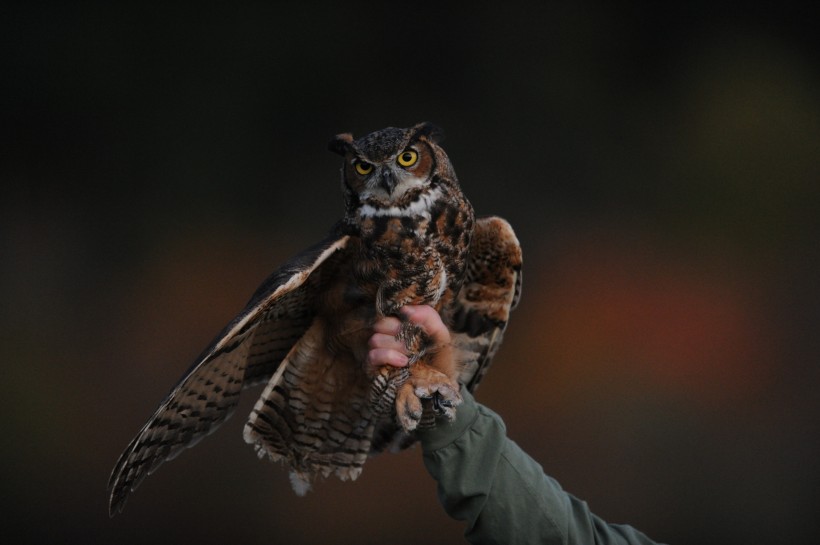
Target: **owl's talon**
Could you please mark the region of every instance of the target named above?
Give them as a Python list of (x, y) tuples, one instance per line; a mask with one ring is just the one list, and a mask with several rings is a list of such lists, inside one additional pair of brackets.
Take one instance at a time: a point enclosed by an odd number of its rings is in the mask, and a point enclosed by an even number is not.
[(422, 418), (423, 412), (423, 407), (420, 399), (413, 394), (412, 388), (406, 388), (406, 384), (399, 389), (396, 398), (396, 411), (399, 422), (406, 432), (415, 430)]
[(428, 412), (431, 408), (435, 417), (444, 417), (451, 421), (455, 418), (456, 408), (462, 401), (457, 384), (438, 371), (423, 367), (420, 371), (424, 376), (412, 375), (399, 389), (396, 396), (396, 410), (399, 421), (403, 428), (408, 432), (416, 429), (422, 419), (423, 411), (422, 401), (428, 401)]
[(445, 417), (449, 420), (454, 420), (456, 413), (455, 407), (462, 402), (460, 396), (453, 398), (445, 398), (437, 391), (432, 398), (432, 407), (436, 417)]
[(454, 406), (452, 401), (443, 399), (440, 395), (433, 395), (432, 400), (433, 408), (438, 415), (444, 414), (445, 410), (453, 407)]

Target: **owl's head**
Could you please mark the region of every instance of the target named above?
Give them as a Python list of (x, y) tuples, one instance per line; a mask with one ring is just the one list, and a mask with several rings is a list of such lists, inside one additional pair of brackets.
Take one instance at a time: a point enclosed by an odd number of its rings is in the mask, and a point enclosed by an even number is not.
[(342, 170), (343, 189), (349, 211), (365, 204), (375, 208), (385, 208), (406, 206), (428, 191), (440, 177), (455, 184), (455, 176), (445, 153), (438, 143), (442, 138), (442, 130), (430, 123), (421, 123), (409, 128), (385, 128), (354, 140), (350, 133), (336, 135), (331, 141), (328, 148), (346, 158)]

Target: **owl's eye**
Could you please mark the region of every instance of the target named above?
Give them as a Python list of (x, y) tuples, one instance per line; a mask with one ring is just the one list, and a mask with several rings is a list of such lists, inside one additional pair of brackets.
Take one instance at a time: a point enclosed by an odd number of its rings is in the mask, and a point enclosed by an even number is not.
[(412, 149), (408, 149), (399, 155), (397, 159), (398, 164), (404, 167), (409, 167), (413, 165), (417, 162), (418, 158), (418, 153)]
[(361, 175), (367, 175), (371, 173), (373, 169), (373, 165), (365, 162), (355, 162), (355, 168), (357, 172)]

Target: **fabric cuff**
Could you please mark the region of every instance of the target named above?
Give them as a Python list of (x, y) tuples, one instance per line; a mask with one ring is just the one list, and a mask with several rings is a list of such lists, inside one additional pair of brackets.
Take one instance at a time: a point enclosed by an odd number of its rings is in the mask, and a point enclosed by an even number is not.
[(456, 409), (456, 418), (452, 421), (442, 418), (437, 418), (435, 427), (417, 430), (417, 436), (421, 443), (424, 452), (429, 453), (445, 447), (458, 439), (471, 427), (478, 417), (478, 406), (472, 394), (463, 387), (461, 393), (463, 401)]

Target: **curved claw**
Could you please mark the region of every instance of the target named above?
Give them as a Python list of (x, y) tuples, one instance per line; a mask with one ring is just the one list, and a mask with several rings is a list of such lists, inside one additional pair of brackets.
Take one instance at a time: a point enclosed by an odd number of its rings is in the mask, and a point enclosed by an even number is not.
[(437, 393), (432, 397), (432, 402), (433, 408), (437, 415), (437, 416), (441, 416), (445, 414), (446, 410), (454, 407), (454, 403), (450, 400), (442, 398), (442, 396)]
[(436, 417), (445, 417), (449, 420), (454, 420), (456, 413), (455, 407), (462, 402), (461, 396), (456, 392), (450, 392), (446, 395), (441, 391), (436, 391), (432, 397), (432, 408)]

